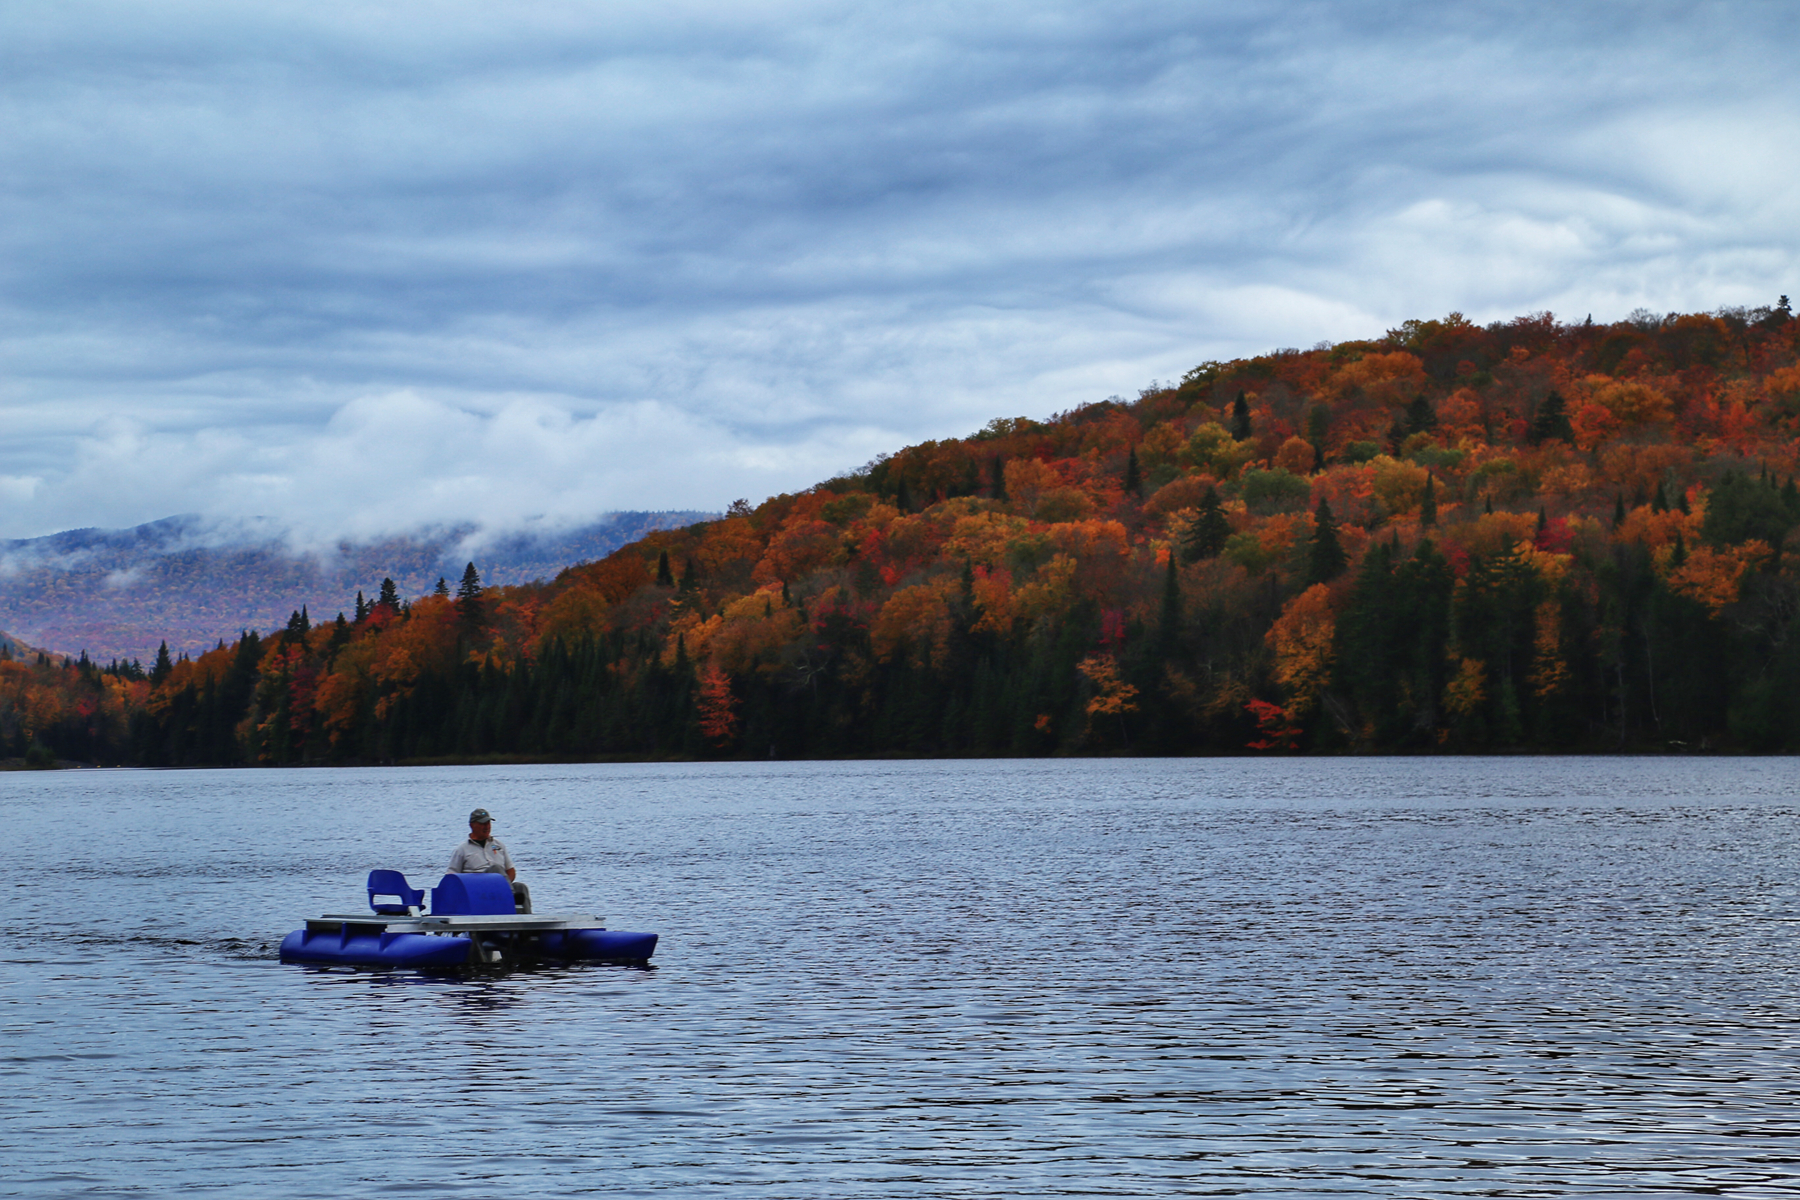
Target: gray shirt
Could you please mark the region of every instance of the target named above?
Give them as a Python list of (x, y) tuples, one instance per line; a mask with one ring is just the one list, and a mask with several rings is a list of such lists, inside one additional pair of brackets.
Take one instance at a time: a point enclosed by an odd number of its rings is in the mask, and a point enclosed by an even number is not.
[(504, 873), (513, 867), (513, 863), (505, 846), (497, 839), (489, 837), (483, 845), (468, 839), (454, 851), (447, 870), (451, 873)]

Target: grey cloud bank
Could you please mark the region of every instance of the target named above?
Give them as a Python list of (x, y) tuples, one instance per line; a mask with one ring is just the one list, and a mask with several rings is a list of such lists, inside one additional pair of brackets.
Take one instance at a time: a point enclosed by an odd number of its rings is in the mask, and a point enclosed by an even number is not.
[(1403, 319), (1460, 310), (1482, 321), (1548, 308), (1568, 318), (1767, 302), (1795, 287), (1800, 15), (1769, 4), (1288, 4), (688, 5), (104, 4), (9, 4), (0, 18), (0, 537), (142, 521), (178, 512), (266, 516), (330, 536), (364, 536), (436, 522), (584, 522), (605, 509), (720, 508), (732, 498), (798, 488), (913, 440), (966, 433), (998, 415), (1039, 415), (1178, 375), (1199, 360), (1375, 334)]

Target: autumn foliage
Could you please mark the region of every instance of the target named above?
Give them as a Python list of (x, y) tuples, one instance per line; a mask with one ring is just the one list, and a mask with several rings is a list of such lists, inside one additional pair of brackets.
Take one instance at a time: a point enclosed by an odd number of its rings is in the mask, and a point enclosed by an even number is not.
[(808, 490), (643, 540), (542, 583), (376, 605), (340, 621), (295, 621), (152, 672), (0, 661), (0, 730), (15, 748), (48, 738), (71, 756), (151, 763), (363, 762), (484, 758), (1495, 749), (1800, 748), (1800, 628), (1800, 452), (1800, 326), (1784, 304), (1764, 309), (1565, 325), (1544, 314), (1482, 327), (1452, 316), (1410, 323), (1377, 339), (1200, 366), (1181, 381), (1041, 420), (998, 419), (973, 436), (912, 446)]

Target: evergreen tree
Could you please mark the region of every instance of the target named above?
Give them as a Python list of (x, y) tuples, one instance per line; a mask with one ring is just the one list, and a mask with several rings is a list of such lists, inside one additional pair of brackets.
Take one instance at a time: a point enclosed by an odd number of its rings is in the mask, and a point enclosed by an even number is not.
[(1430, 527), (1436, 524), (1437, 518), (1437, 506), (1435, 494), (1435, 477), (1428, 472), (1420, 509), (1420, 522), (1422, 527)]
[(903, 514), (910, 513), (912, 509), (912, 499), (904, 477), (900, 477), (896, 491), (895, 506)]
[(1323, 456), (1323, 449), (1329, 430), (1331, 413), (1329, 407), (1323, 403), (1314, 403), (1308, 410), (1306, 421), (1306, 438), (1314, 447), (1321, 461)]
[[(486, 618), (482, 584), (478, 573), (472, 561), (467, 564), (456, 594), (455, 605), (463, 625), (472, 630), (482, 627)], [(667, 560), (665, 551), (663, 563), (666, 569)]]
[(1403, 414), (1396, 413), (1388, 428), (1387, 439), (1390, 454), (1395, 457), (1399, 457), (1403, 452), (1404, 443), (1409, 434), (1408, 428)]
[(355, 622), (359, 624), (364, 620), (367, 614), (367, 608), (362, 591), (358, 590), (356, 594), (355, 607)]
[(1659, 480), (1650, 501), (1650, 508), (1653, 513), (1663, 513), (1669, 511), (1669, 505), (1667, 499), (1664, 481)]
[(434, 591), (434, 595), (441, 597), (448, 597), (450, 593), (445, 577), (440, 577), (435, 586)]
[(678, 590), (683, 593), (690, 593), (697, 589), (697, 575), (694, 557), (690, 554), (684, 562), (684, 568), (678, 586)]
[(1190, 524), (1185, 534), (1183, 545), (1183, 556), (1190, 562), (1214, 558), (1222, 552), (1231, 533), (1230, 521), (1225, 515), (1215, 488), (1209, 486), (1201, 501), (1199, 514)]
[(1410, 561), (1402, 558), (1397, 542), (1375, 543), (1363, 557), (1356, 584), (1338, 627), (1338, 679), (1366, 724), (1375, 731), (1378, 745), (1435, 744), (1434, 730), (1438, 722), (1437, 699), (1442, 689), (1455, 576), (1429, 538), (1422, 540)]
[(1429, 403), (1424, 396), (1418, 396), (1408, 406), (1406, 413), (1406, 427), (1409, 435), (1434, 430), (1437, 425), (1437, 418)]
[[(150, 675), (150, 680), (153, 685), (161, 684), (169, 677), (173, 669), (173, 664), (166, 641), (159, 643), (159, 648), (155, 662)], [(40, 661), (44, 660), (41, 654)]]
[(655, 580), (657, 587), (675, 587), (675, 580), (672, 572), (670, 560), (667, 550), (663, 549), (659, 554)]
[(1133, 496), (1142, 497), (1142, 481), (1138, 458), (1134, 447), (1129, 449), (1123, 484), (1123, 488), (1126, 493)]
[(1004, 461), (1001, 456), (997, 455), (991, 459), (991, 491), (993, 499), (1004, 502), (1008, 499), (1004, 471)]
[(1315, 524), (1306, 578), (1307, 585), (1327, 583), (1341, 575), (1347, 566), (1348, 558), (1338, 538), (1337, 529), (1328, 501), (1322, 497), (1315, 513)]
[(395, 583), (391, 578), (385, 577), (381, 583), (376, 606), (384, 607), (393, 615), (399, 614), (401, 607), (401, 601), (398, 595)]
[(1172, 658), (1179, 644), (1182, 605), (1176, 556), (1172, 552), (1167, 560), (1157, 636), (1158, 657), (1163, 659)]
[(1617, 528), (1623, 525), (1626, 515), (1626, 510), (1622, 493), (1616, 493), (1614, 514), (1612, 520), (1612, 527)]
[(1573, 430), (1566, 409), (1566, 402), (1557, 391), (1551, 391), (1540, 404), (1527, 433), (1527, 440), (1534, 446), (1552, 438), (1559, 439), (1572, 444), (1574, 439)]
[(1233, 401), (1230, 431), (1234, 439), (1241, 442), (1249, 439), (1253, 432), (1251, 418), (1245, 392), (1240, 390)]

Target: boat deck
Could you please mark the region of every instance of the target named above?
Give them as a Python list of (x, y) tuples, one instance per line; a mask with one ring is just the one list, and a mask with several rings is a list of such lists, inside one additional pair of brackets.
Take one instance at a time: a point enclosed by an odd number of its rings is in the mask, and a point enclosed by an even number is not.
[(588, 914), (449, 915), (389, 915), (369, 913), (327, 914), (306, 920), (306, 929), (311, 932), (333, 932), (347, 925), (380, 928), (389, 932), (454, 933), (544, 932), (604, 929), (604, 916)]

